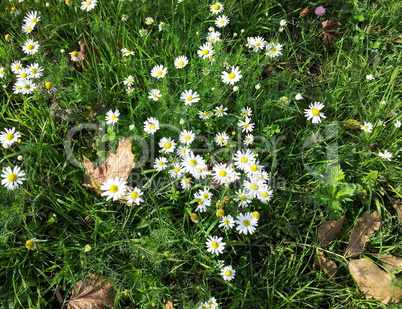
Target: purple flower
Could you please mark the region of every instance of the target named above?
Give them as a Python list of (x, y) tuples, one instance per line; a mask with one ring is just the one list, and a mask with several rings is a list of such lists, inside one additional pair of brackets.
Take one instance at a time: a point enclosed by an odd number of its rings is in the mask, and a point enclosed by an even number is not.
[(324, 16), (326, 12), (326, 11), (325, 7), (321, 6), (317, 6), (319, 7), (316, 7), (314, 11), (315, 15), (320, 16)]

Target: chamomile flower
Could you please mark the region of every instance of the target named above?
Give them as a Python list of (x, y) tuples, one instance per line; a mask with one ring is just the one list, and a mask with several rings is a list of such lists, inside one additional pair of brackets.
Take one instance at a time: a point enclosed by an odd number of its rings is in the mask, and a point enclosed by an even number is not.
[(251, 42), (251, 44), (254, 52), (257, 52), (264, 49), (264, 48), (267, 43), (264, 38), (263, 38), (259, 36), (258, 37), (254, 37)]
[(164, 137), (160, 140), (159, 144), (159, 148), (160, 147), (163, 153), (170, 153), (174, 151), (176, 144), (176, 143), (172, 138), (168, 137), (169, 138)]
[(125, 84), (123, 85), (131, 86), (134, 82), (134, 77), (130, 75), (129, 76), (125, 78), (123, 82)]
[(148, 34), (148, 30), (144, 29), (140, 29), (139, 32), (140, 36), (142, 37), (147, 35)]
[(236, 272), (231, 265), (227, 266), (226, 266), (221, 269), (221, 273), (220, 273), (222, 277), (225, 281), (230, 281), (234, 279), (235, 273)]
[(218, 16), (215, 21), (215, 25), (219, 28), (220, 28), (224, 27), (228, 25), (230, 20), (229, 19), (226, 15), (220, 15), (222, 16)]
[(29, 79), (30, 79), (29, 72), (26, 67), (25, 69), (21, 69), (16, 75), (17, 80), (20, 81), (25, 81)]
[(123, 56), (128, 57), (126, 56), (134, 55), (135, 53), (135, 52), (130, 50), (126, 48), (122, 48), (120, 51), (122, 52)]
[(69, 6), (71, 6), (73, 4), (72, 0), (65, 0), (65, 4)]
[(188, 63), (188, 58), (185, 56), (180, 56), (176, 58), (175, 58), (174, 62), (174, 66), (178, 69), (181, 69), (185, 67)]
[(125, 197), (127, 201), (127, 203), (131, 205), (134, 204), (139, 205), (144, 201), (141, 196), (143, 195), (143, 193), (139, 188), (135, 187), (134, 189), (130, 188), (127, 189), (127, 192)]
[(15, 74), (16, 74), (21, 70), (23, 69), (23, 65), (22, 65), (21, 61), (15, 61), (11, 64), (10, 68), (11, 66), (11, 71)]
[(159, 128), (159, 122), (156, 118), (150, 117), (145, 121), (144, 122), (144, 131), (150, 134), (152, 134), (156, 132)]
[(148, 99), (149, 98), (155, 101), (158, 101), (159, 97), (161, 97), (162, 96), (160, 90), (156, 89), (152, 89), (149, 93)]
[(222, 133), (218, 133), (214, 138), (214, 142), (218, 144), (220, 146), (226, 146), (228, 144), (229, 140), (229, 135), (224, 132), (220, 132)]
[(241, 189), (237, 191), (236, 190), (236, 195), (233, 200), (237, 202), (239, 207), (248, 207), (252, 200), (251, 196), (247, 193), (245, 189)]
[(126, 14), (122, 14), (121, 17), (122, 21), (127, 21), (128, 19), (128, 15)]
[(241, 234), (253, 234), (255, 230), (258, 225), (258, 219), (257, 219), (251, 215), (253, 214), (249, 212), (244, 214), (239, 214), (236, 218), (235, 223), (237, 224), (236, 229)]
[(250, 107), (245, 107), (241, 109), (241, 114), (246, 117), (250, 117), (252, 115), (252, 111)]
[(15, 15), (13, 16), (17, 16), (20, 15), (20, 11), (15, 7), (11, 7), (10, 12), (10, 14)]
[(373, 80), (376, 78), (371, 74), (367, 75), (366, 76), (366, 80)]
[(361, 130), (365, 131), (363, 132), (371, 133), (373, 128), (373, 124), (369, 122), (364, 122), (363, 126), (362, 124), (361, 126)]
[(246, 193), (252, 198), (258, 198), (259, 195), (261, 190), (265, 190), (266, 188), (266, 186), (263, 181), (256, 177), (251, 177), (251, 179), (247, 180), (244, 181), (243, 185)]
[(226, 215), (228, 216), (222, 216), (220, 221), (219, 226), (220, 227), (224, 229), (229, 229), (233, 227), (234, 225), (234, 218), (230, 215)]
[(247, 146), (253, 143), (254, 141), (254, 136), (251, 134), (247, 134), (244, 139), (244, 141), (243, 141), (246, 146)]
[(120, 198), (125, 195), (126, 189), (127, 188), (125, 180), (117, 176), (114, 178), (110, 178), (103, 183), (100, 187), (101, 192), (102, 190), (101, 196), (106, 196), (106, 201), (107, 201), (111, 199), (114, 201), (118, 200)]
[(253, 131), (254, 127), (255, 124), (250, 122), (252, 120), (248, 117), (245, 117), (244, 122), (243, 120), (239, 120), (238, 125), (242, 130), (242, 132), (244, 132), (248, 133)]
[(86, 1), (82, 1), (81, 4), (81, 10), (88, 11), (92, 10), (97, 4), (97, 1), (99, 0), (88, 0)]
[(29, 65), (27, 68), (28, 73), (30, 78), (40, 78), (42, 76), (43, 68), (40, 67), (38, 63), (36, 63)]
[(187, 190), (191, 189), (192, 185), (191, 187), (191, 178), (187, 177), (183, 177), (180, 182), (180, 184), (183, 190)]
[(259, 192), (259, 193), (257, 197), (259, 201), (263, 202), (267, 202), (271, 200), (273, 196), (273, 191), (268, 188), (269, 187), (263, 186)]
[(247, 170), (250, 165), (256, 162), (256, 158), (254, 154), (248, 149), (244, 150), (237, 150), (235, 155), (233, 159), (234, 161), (234, 165), (238, 168), (244, 171), (245, 170)]
[(205, 67), (202, 71), (203, 76), (204, 75), (208, 75), (210, 72), (210, 70), (206, 68)]
[(223, 71), (221, 77), (223, 83), (228, 84), (234, 85), (234, 83), (238, 82), (242, 77), (241, 72), (239, 69), (239, 67), (233, 67), (232, 65), (232, 69), (230, 73)]
[(382, 120), (380, 120), (377, 122), (377, 126), (385, 126), (386, 124), (387, 123)]
[(180, 145), (177, 147), (177, 151), (176, 153), (182, 158), (186, 157), (191, 152), (190, 147), (189, 149), (187, 145)]
[(31, 40), (33, 39), (28, 39), (22, 47), (22, 49), (25, 54), (32, 55), (38, 52), (40, 46), (38, 42)]
[(400, 120), (398, 120), (394, 122), (395, 129), (396, 128), (400, 128), (402, 124)]
[(33, 93), (34, 90), (38, 87), (36, 83), (35, 84), (32, 80), (26, 79), (28, 80), (21, 81), (21, 93), (26, 95), (29, 94)]
[(389, 161), (391, 161), (391, 158), (394, 156), (387, 150), (383, 151), (385, 152), (379, 152), (378, 155), (379, 156), (382, 158), (387, 159)]
[(133, 94), (135, 90), (135, 88), (128, 86), (126, 89), (126, 93), (129, 94)]
[(190, 144), (194, 141), (195, 135), (192, 131), (189, 131), (185, 130), (181, 132), (179, 136), (179, 141), (183, 144)]
[(91, 251), (92, 247), (88, 244), (86, 246), (85, 244), (84, 251), (87, 252)]
[(148, 25), (150, 25), (154, 23), (154, 19), (151, 17), (147, 17), (145, 20), (145, 24)]
[(276, 44), (272, 42), (266, 45), (266, 55), (270, 57), (271, 58), (275, 58), (281, 55), (282, 55), (282, 51), (283, 45), (279, 44), (280, 43)]
[(3, 178), (1, 182), (3, 186), (10, 190), (12, 190), (18, 188), (22, 183), (25, 179), (25, 177), (24, 179), (25, 173), (19, 166), (15, 166), (13, 169), (10, 167), (6, 167), (2, 172), (1, 178), (2, 177)]
[(81, 58), (78, 52), (77, 51), (73, 51), (68, 54), (71, 56), (71, 60), (74, 61), (80, 61), (81, 59)]
[(25, 242), (25, 247), (29, 250), (35, 250), (36, 248), (36, 238), (32, 238), (34, 239), (31, 239)]
[(239, 178), (239, 174), (231, 167), (226, 165), (226, 164), (219, 163), (214, 165), (213, 170), (214, 170), (214, 174), (211, 180), (221, 185), (224, 184), (228, 183), (232, 183), (238, 179)]
[(109, 110), (106, 114), (106, 124), (111, 125), (115, 125), (118, 120), (118, 116), (119, 118), (120, 112), (117, 110), (114, 111), (114, 112), (111, 110)]
[(227, 111), (228, 109), (222, 105), (215, 107), (215, 115), (218, 117), (224, 117), (222, 116), (227, 115)]
[(207, 42), (202, 45), (197, 52), (197, 54), (198, 56), (204, 58), (202, 59), (207, 59), (212, 56), (213, 56), (214, 52), (214, 51), (213, 47), (211, 43)]
[(31, 11), (27, 13), (24, 18), (23, 21), (26, 25), (31, 25), (33, 28), (36, 24), (36, 23), (40, 21), (41, 19), (40, 15), (39, 17), (37, 11)]
[(169, 170), (169, 175), (173, 178), (178, 179), (176, 178), (180, 178), (183, 173), (183, 170), (180, 164), (179, 163), (175, 163), (174, 165), (173, 163), (173, 168)]
[(224, 10), (224, 6), (221, 3), (217, 2), (215, 3), (210, 6), (210, 10), (212, 13), (217, 15), (218, 14)]
[(321, 122), (321, 118), (326, 118), (322, 112), (319, 111), (325, 107), (325, 106), (323, 103), (316, 101), (315, 102), (310, 104), (309, 107), (309, 109), (304, 109), (305, 117), (307, 117), (307, 120), (311, 120), (313, 124), (314, 123), (319, 123)]
[(205, 160), (199, 155), (196, 155), (192, 152), (191, 152), (185, 156), (182, 161), (181, 164), (184, 171), (189, 173), (193, 175), (198, 175), (206, 166)]
[(300, 93), (296, 94), (295, 99), (295, 100), (300, 101), (298, 100), (303, 100), (304, 99), (302, 95)]
[(161, 171), (167, 168), (168, 167), (167, 162), (167, 158), (163, 157), (158, 157), (160, 158), (155, 159), (154, 163), (154, 167), (156, 170), (157, 171)]
[(212, 44), (214, 44), (220, 41), (221, 39), (220, 40), (221, 33), (216, 31), (211, 31), (213, 32), (209, 32), (206, 38), (207, 42), (208, 42)]
[(207, 302), (205, 303), (208, 309), (216, 309), (218, 308), (218, 304), (215, 298), (214, 297), (210, 297), (212, 298), (209, 298)]
[(206, 241), (206, 243), (207, 251), (213, 254), (217, 255), (222, 254), (225, 247), (226, 243), (222, 241), (223, 239), (222, 237), (210, 236)]
[(23, 33), (29, 34), (30, 33), (33, 31), (35, 26), (30, 24), (25, 24), (23, 25), (22, 25), (21, 29)]
[(164, 22), (160, 22), (158, 26), (159, 31), (165, 31), (167, 28), (168, 24)]
[(5, 69), (4, 67), (0, 67), (0, 78), (3, 78), (4, 77), (4, 73)]
[(185, 91), (181, 93), (180, 99), (182, 99), (183, 100), (185, 105), (190, 105), (190, 106), (194, 103), (196, 103), (200, 101), (200, 100), (199, 96), (197, 92), (193, 92), (193, 90), (189, 89), (191, 90), (185, 90)]
[(23, 85), (24, 87), (24, 82), (22, 81), (17, 81), (13, 86), (13, 93), (16, 94), (22, 93)]
[(151, 73), (150, 73), (152, 77), (159, 79), (164, 77), (167, 73), (167, 68), (166, 68), (162, 65), (157, 65), (152, 68)]
[(198, 113), (198, 117), (202, 120), (206, 120), (210, 118), (210, 114), (206, 111), (199, 111)]

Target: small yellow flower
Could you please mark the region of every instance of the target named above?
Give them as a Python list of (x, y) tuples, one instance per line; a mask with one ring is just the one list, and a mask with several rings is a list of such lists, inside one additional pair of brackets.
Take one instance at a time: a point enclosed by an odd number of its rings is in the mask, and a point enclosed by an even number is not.
[(84, 247), (84, 251), (87, 252), (91, 251), (92, 247), (88, 244)]
[(35, 239), (31, 239), (27, 241), (26, 240), (25, 247), (29, 250), (34, 250), (36, 248)]

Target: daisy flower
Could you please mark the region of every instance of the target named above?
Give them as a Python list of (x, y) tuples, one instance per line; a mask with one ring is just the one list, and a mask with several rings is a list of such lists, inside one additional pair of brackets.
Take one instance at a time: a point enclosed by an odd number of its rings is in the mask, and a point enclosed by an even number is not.
[(191, 178), (185, 177), (184, 176), (180, 182), (180, 184), (183, 190), (187, 190), (191, 189)]
[(40, 15), (39, 17), (37, 11), (31, 11), (27, 13), (24, 18), (23, 21), (26, 25), (29, 25), (33, 27), (37, 24), (36, 23), (40, 21), (41, 19)]
[(211, 71), (205, 68), (202, 70), (202, 74), (204, 75), (208, 75), (210, 72)]
[(394, 124), (395, 128), (400, 128), (402, 124), (400, 120), (397, 120), (397, 122), (396, 120)]
[(194, 197), (197, 201), (197, 206), (195, 210), (195, 212), (206, 212), (207, 207), (211, 205), (211, 201), (212, 200), (203, 198), (203, 196), (198, 194), (195, 194)]
[(23, 69), (23, 65), (22, 65), (21, 61), (15, 61), (11, 64), (10, 68), (11, 66), (11, 71), (15, 74), (16, 74), (21, 70)]
[(131, 86), (134, 82), (134, 77), (130, 75), (127, 77), (126, 77), (124, 81), (123, 80), (124, 85)]
[(198, 117), (203, 120), (205, 120), (209, 119), (210, 116), (208, 112), (206, 111), (199, 111), (198, 113)]
[(128, 19), (128, 15), (126, 14), (122, 14), (121, 18), (123, 22), (124, 21), (127, 21)]
[(227, 115), (227, 110), (229, 110), (225, 107), (224, 109), (223, 105), (222, 105), (215, 107), (215, 115), (218, 117), (224, 117), (222, 116)]
[(323, 103), (316, 101), (315, 102), (310, 104), (309, 107), (309, 109), (304, 109), (305, 117), (307, 117), (307, 120), (312, 120), (312, 123), (319, 123), (321, 122), (321, 118), (326, 118), (323, 113), (320, 112), (321, 109), (325, 107), (325, 106)]
[(252, 40), (250, 44), (253, 45), (250, 47), (254, 49), (253, 50), (254, 52), (258, 52), (259, 50), (263, 50), (265, 46), (267, 43), (264, 39), (264, 38), (257, 36), (259, 37), (252, 38)]
[(23, 86), (24, 82), (22, 81), (17, 81), (13, 86), (13, 90), (14, 94), (17, 94), (22, 93)]
[(204, 159), (199, 155), (196, 155), (192, 152), (191, 152), (185, 156), (182, 161), (181, 164), (184, 171), (189, 173), (193, 175), (196, 175), (205, 168), (206, 168), (206, 164)]
[(166, 30), (168, 25), (164, 22), (160, 22), (158, 26), (159, 31), (163, 31)]
[(224, 229), (229, 229), (233, 227), (234, 225), (234, 220), (232, 216), (230, 215), (226, 215), (228, 216), (222, 216), (221, 220), (219, 224), (219, 228), (220, 227)]
[(259, 192), (258, 196), (257, 197), (259, 201), (263, 202), (267, 202), (271, 200), (273, 196), (273, 191), (264, 186)]
[(21, 29), (22, 29), (22, 32), (27, 34), (31, 33), (34, 29), (34, 26), (33, 26), (29, 24), (24, 24)]
[(361, 126), (361, 130), (363, 130), (365, 132), (370, 133), (372, 132), (373, 124), (369, 122), (364, 122), (363, 126), (362, 124)]
[(215, 25), (219, 28), (220, 28), (224, 27), (228, 25), (230, 20), (229, 19), (226, 15), (220, 15), (222, 16), (218, 16), (215, 21)]
[(177, 69), (181, 69), (185, 67), (188, 63), (188, 58), (185, 56), (180, 56), (176, 58), (175, 57), (174, 64)]
[(101, 196), (106, 196), (106, 200), (107, 202), (110, 198), (114, 201), (118, 200), (120, 197), (125, 195), (126, 189), (126, 181), (120, 177), (116, 176), (115, 178), (110, 178), (103, 183), (100, 187), (101, 192), (102, 190)]
[(245, 120), (239, 120), (238, 124), (239, 125), (237, 126), (242, 128), (242, 132), (252, 132), (254, 128), (255, 123), (250, 123), (251, 119), (249, 117), (245, 117)]
[(122, 52), (123, 56), (127, 57), (128, 56), (133, 55), (136, 53), (133, 51), (129, 50), (125, 48), (122, 48), (120, 51)]
[(237, 150), (235, 156), (233, 157), (234, 163), (234, 165), (238, 168), (242, 170), (246, 170), (250, 165), (256, 162), (256, 159), (254, 154), (248, 149), (244, 150)]
[(161, 148), (163, 153), (170, 153), (174, 151), (176, 144), (176, 143), (172, 138), (168, 137), (169, 138), (164, 137), (160, 140), (159, 145), (160, 149)]
[(367, 75), (366, 76), (366, 80), (374, 80), (375, 79), (373, 75), (371, 74)]
[(163, 157), (158, 157), (160, 158), (155, 159), (154, 163), (154, 167), (156, 170), (157, 171), (161, 171), (167, 168), (167, 158)]
[(135, 89), (135, 88), (128, 86), (126, 89), (126, 93), (129, 94), (133, 94)]
[(250, 107), (245, 107), (241, 109), (241, 114), (246, 117), (250, 117), (252, 115), (252, 111)]
[(140, 36), (142, 37), (147, 35), (148, 34), (148, 30), (144, 29), (140, 29), (139, 32)]
[(226, 72), (222, 72), (221, 78), (223, 83), (232, 85), (240, 80), (242, 76), (239, 67), (233, 67), (232, 65), (232, 69), (230, 73)]
[(43, 68), (40, 67), (38, 63), (34, 63), (34, 64), (28, 66), (27, 69), (28, 73), (30, 78), (40, 78), (42, 76)]
[(71, 60), (74, 61), (80, 61), (81, 57), (80, 57), (78, 52), (77, 51), (73, 51), (68, 54), (71, 56)]
[(209, 33), (206, 38), (207, 42), (211, 43), (212, 44), (213, 44), (220, 41), (221, 39), (220, 40), (221, 33), (216, 31), (213, 31)]
[(213, 168), (214, 172), (215, 172), (213, 178), (212, 176), (212, 181), (213, 181), (221, 185), (227, 183), (231, 183), (235, 181), (239, 178), (239, 174), (232, 168), (231, 167), (226, 165), (227, 164), (217, 163), (219, 164), (215, 164)]
[(21, 93), (26, 95), (29, 94), (33, 93), (33, 91), (37, 88), (37, 84), (28, 79), (27, 80), (21, 81)]
[(227, 266), (226, 266), (221, 269), (221, 274), (222, 278), (226, 281), (230, 281), (234, 279), (235, 273), (236, 272), (231, 265)]
[(4, 67), (0, 67), (0, 78), (3, 78), (4, 76), (4, 72), (5, 68)]
[(15, 166), (13, 169), (10, 167), (6, 167), (2, 172), (1, 178), (2, 177), (3, 178), (1, 184), (5, 187), (10, 190), (12, 190), (18, 188), (22, 183), (25, 179), (25, 177), (24, 179), (25, 173), (19, 166)]
[(271, 58), (275, 58), (283, 54), (281, 52), (283, 45), (279, 44), (280, 43), (276, 44), (272, 42), (266, 45), (266, 55), (270, 57)]
[(303, 100), (304, 99), (302, 95), (300, 93), (296, 94), (295, 99), (295, 100), (300, 101), (298, 100)]
[(378, 155), (379, 156), (382, 158), (387, 159), (389, 161), (391, 161), (391, 158), (394, 156), (387, 150), (383, 151), (385, 152), (379, 152)]
[(225, 247), (226, 243), (222, 241), (224, 239), (221, 237), (211, 236), (207, 239), (206, 243), (207, 251), (213, 254), (217, 255), (222, 254)]
[(224, 6), (221, 3), (217, 2), (215, 3), (210, 6), (210, 10), (212, 13), (217, 15), (218, 14), (224, 10)]
[(155, 20), (151, 17), (147, 17), (145, 20), (145, 24), (147, 25), (151, 25), (154, 21)]
[(241, 190), (236, 191), (236, 196), (233, 200), (239, 203), (238, 206), (241, 207), (248, 207), (249, 205), (252, 201), (251, 197), (246, 193), (245, 189), (241, 189)]
[(386, 123), (382, 120), (380, 120), (377, 122), (377, 126), (385, 126)]
[(166, 69), (163, 65), (157, 65), (152, 68), (151, 73), (150, 73), (152, 77), (154, 77), (158, 79), (162, 78), (166, 75), (167, 71), (167, 67)]
[(253, 143), (254, 141), (254, 136), (251, 134), (250, 134), (246, 135), (246, 136), (243, 142), (244, 142), (244, 144), (248, 146), (249, 145)]
[(161, 97), (162, 96), (160, 90), (156, 89), (152, 89), (149, 93), (148, 99), (149, 98), (155, 101), (158, 101), (159, 97)]
[(189, 153), (190, 155), (191, 150), (189, 149), (187, 145), (180, 145), (177, 147), (177, 151), (176, 153), (182, 158), (186, 157)]
[(197, 52), (197, 54), (198, 56), (204, 58), (202, 59), (206, 59), (210, 57), (214, 54), (214, 50), (212, 44), (207, 42), (202, 45)]
[(191, 90), (185, 90), (185, 91), (181, 93), (180, 99), (181, 99), (184, 101), (185, 105), (190, 105), (190, 106), (194, 103), (199, 102), (200, 100), (199, 96), (197, 92), (193, 92), (193, 90), (189, 89)]
[(12, 14), (15, 16), (16, 16), (20, 15), (20, 11), (15, 7), (11, 7), (10, 12)]
[(208, 301), (204, 304), (206, 304), (207, 308), (212, 309), (216, 309), (218, 308), (218, 304), (215, 298), (213, 297), (209, 298)]
[(65, 0), (66, 5), (71, 6), (72, 4), (72, 0)]
[(159, 122), (156, 118), (150, 117), (145, 121), (144, 122), (144, 131), (150, 134), (152, 134), (156, 132), (159, 128)]
[(185, 130), (181, 132), (179, 136), (179, 141), (183, 144), (190, 144), (194, 141), (195, 135), (192, 131), (187, 131)]
[(84, 251), (87, 252), (91, 251), (92, 247), (88, 244), (86, 246), (85, 244)]
[(134, 189), (130, 188), (128, 188), (125, 198), (126, 198), (128, 204), (132, 205), (133, 204), (140, 205), (140, 203), (144, 201), (141, 197), (143, 194), (143, 193), (139, 188), (135, 187)]
[(89, 11), (93, 9), (97, 4), (97, 1), (99, 0), (91, 0), (89, 1), (90, 0), (81, 2), (81, 10), (84, 10)]
[(26, 54), (32, 55), (38, 52), (40, 46), (38, 43), (38, 42), (31, 40), (33, 39), (28, 39), (22, 47), (23, 52)]
[(120, 113), (118, 110), (115, 110), (114, 112), (111, 110), (109, 110), (106, 115), (106, 124), (110, 125), (114, 125), (118, 120)]
[(252, 177), (250, 180), (245, 180), (243, 184), (245, 192), (252, 198), (258, 198), (259, 195), (261, 190), (265, 190), (266, 188), (266, 186), (262, 180), (256, 177)]
[(176, 179), (180, 177), (183, 173), (183, 171), (179, 163), (175, 163), (173, 166), (173, 167), (170, 171), (169, 169), (169, 174), (172, 178), (176, 178)]
[(215, 143), (222, 147), (223, 146), (227, 145), (229, 141), (229, 135), (223, 132), (221, 132), (216, 135), (214, 139)]
[(29, 76), (29, 72), (26, 68), (21, 70), (16, 74), (16, 76), (17, 80), (22, 81), (24, 81), (31, 78)]
[(251, 215), (253, 214), (249, 212), (244, 214), (239, 214), (236, 219), (235, 221), (236, 225), (237, 223), (236, 230), (238, 230), (240, 234), (253, 234), (255, 230), (258, 225), (258, 220), (254, 217)]

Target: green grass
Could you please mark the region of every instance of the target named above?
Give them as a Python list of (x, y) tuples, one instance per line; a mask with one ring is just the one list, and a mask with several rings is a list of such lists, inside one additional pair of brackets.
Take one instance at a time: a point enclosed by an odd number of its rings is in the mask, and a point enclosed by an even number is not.
[[(173, 298), (175, 308), (197, 308), (211, 297), (216, 297), (220, 308), (386, 308), (379, 301), (365, 299), (348, 271), (344, 254), (353, 225), (364, 211), (378, 211), (382, 221), (381, 229), (372, 235), (364, 253), (385, 253), (402, 257), (399, 219), (393, 205), (401, 202), (401, 129), (393, 125), (401, 117), (401, 60), (402, 34), (399, 26), (402, 4), (398, 1), (339, 1), (322, 3), (313, 1), (222, 1), (230, 25), (219, 29), (222, 41), (214, 44), (215, 60), (212, 64), (196, 55), (216, 17), (209, 11), (210, 1), (101, 1), (90, 12), (82, 11), (78, 0), (70, 6), (56, 0), (46, 5), (44, 1), (5, 2), (0, 13), (0, 67), (5, 67), (0, 89), (0, 131), (14, 127), (21, 133), (20, 142), (1, 149), (0, 164), (2, 168), (18, 165), (26, 172), (26, 181), (16, 190), (0, 188), (0, 308), (66, 308), (56, 299), (56, 291), (67, 302), (76, 283), (90, 274), (101, 274), (112, 282), (115, 293), (115, 308), (164, 308), (164, 302)], [(212, 189), (212, 203), (195, 224), (190, 218), (196, 206), (195, 193), (209, 183), (210, 177), (193, 183), (191, 190), (185, 191), (164, 171), (156, 173), (152, 162), (161, 155), (158, 144), (161, 137), (171, 137), (177, 142), (180, 130), (192, 130), (197, 136), (191, 147), (206, 151), (202, 155), (208, 161), (230, 161), (245, 135), (238, 128), (241, 108), (252, 108), (255, 142), (250, 147), (264, 166), (274, 193), (272, 200), (264, 203), (255, 198), (248, 209), (239, 208), (234, 198), (242, 183)], [(82, 155), (100, 164), (109, 150), (114, 151), (123, 136), (132, 139), (136, 163), (128, 182), (143, 189), (144, 203), (130, 207), (118, 201), (108, 201), (83, 185)], [(337, 239), (326, 249), (339, 268), (335, 278), (329, 278), (322, 270), (313, 268), (313, 258), (318, 249), (317, 230), (322, 221), (346, 213), (343, 230)], [(251, 235), (238, 234), (234, 228), (228, 231), (219, 228), (215, 203), (224, 200), (224, 211), (234, 217), (239, 213), (258, 211), (261, 215), (256, 231)], [(12, 89), (16, 80), (9, 66), (18, 59), (25, 65), (39, 62), (44, 75), (36, 81), (41, 89), (29, 95), (15, 94)], [(328, 182), (322, 182), (336, 163), (346, 176), (340, 186), (347, 184), (356, 189), (335, 213), (328, 202), (332, 198)], [(247, 37), (257, 37), (283, 45), (282, 56), (271, 58), (246, 47)], [(327, 49), (322, 42), (322, 21), (331, 18), (339, 20), (341, 33)], [(242, 75), (237, 91), (220, 80), (226, 63), (239, 67)], [(304, 118), (304, 110), (314, 101), (324, 102), (325, 120), (315, 125)], [(87, 48), (91, 60), (78, 67), (70, 59), (69, 52), (79, 49), (80, 39), (92, 41)], [(217, 257), (206, 251), (205, 242), (208, 236), (221, 236), (226, 243), (225, 251)], [(41, 20), (30, 35), (21, 32), (24, 14), (37, 10)], [(197, 117), (198, 111), (213, 111), (219, 104), (228, 108), (228, 116), (202, 120)], [(233, 281), (222, 280), (217, 260), (222, 260), (237, 271)], [(198, 91), (201, 101), (185, 107), (179, 95), (188, 89)], [(149, 117), (157, 117), (162, 127), (152, 136), (143, 131), (143, 122)], [(344, 124), (350, 119), (375, 124), (371, 134)], [(20, 47), (30, 38), (40, 43), (38, 54), (25, 55)], [(226, 148), (211, 142), (217, 132), (226, 132), (233, 140)], [(106, 111), (120, 110), (119, 122), (113, 128), (105, 124)], [(163, 79), (151, 78), (150, 69), (161, 64), (169, 69)], [(173, 60), (185, 54), (190, 62), (181, 70), (174, 68)], [(128, 95), (122, 81), (131, 74), (134, 78), (134, 93)], [(147, 97), (150, 89), (160, 89), (162, 97), (156, 102)], [(327, 6), (325, 17), (314, 16), (313, 11), (319, 5)], [(124, 59), (118, 46), (134, 50), (136, 54)], [(35, 251), (25, 248), (25, 241), (37, 238)], [(391, 161), (378, 157), (385, 149), (394, 154)], [(44, 89), (44, 82), (52, 82), (57, 91), (50, 92)], [(157, 30), (161, 20), (169, 25), (166, 31)], [(148, 27), (144, 22), (146, 17), (154, 17), (155, 23)], [(303, 18), (299, 13), (308, 6), (311, 14)], [(278, 31), (281, 18), (288, 22), (282, 32)], [(13, 5), (22, 15), (14, 16), (9, 13)], [(149, 30), (147, 36), (138, 35), (141, 28)], [(293, 98), (300, 92), (305, 99), (298, 101)], [(379, 176), (371, 178), (366, 175), (376, 170)], [(88, 243), (92, 248), (88, 253), (83, 249)], [(375, 80), (365, 80), (368, 74), (374, 75)], [(123, 13), (129, 16), (127, 21), (120, 20)], [(105, 134), (116, 136), (105, 142)], [(206, 67), (211, 74), (201, 74)], [(382, 119), (386, 126), (376, 125)]]

